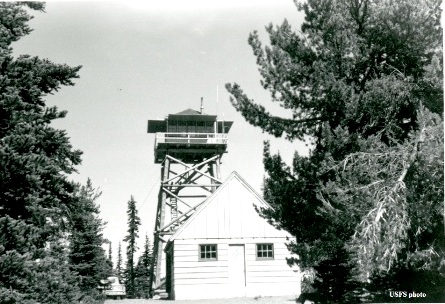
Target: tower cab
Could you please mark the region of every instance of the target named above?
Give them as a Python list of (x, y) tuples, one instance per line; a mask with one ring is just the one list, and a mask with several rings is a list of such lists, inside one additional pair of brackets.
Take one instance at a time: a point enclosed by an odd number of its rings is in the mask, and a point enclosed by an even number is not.
[(200, 112), (192, 109), (187, 109), (175, 114), (170, 114), (163, 120), (148, 120), (148, 133), (156, 133), (154, 149), (155, 163), (161, 163), (167, 155), (171, 156), (186, 163), (197, 163), (201, 162), (205, 159), (217, 155), (221, 156), (226, 152), (228, 140), (227, 135), (234, 121), (224, 121), (218, 120), (216, 115), (210, 115), (202, 113), (202, 107)]

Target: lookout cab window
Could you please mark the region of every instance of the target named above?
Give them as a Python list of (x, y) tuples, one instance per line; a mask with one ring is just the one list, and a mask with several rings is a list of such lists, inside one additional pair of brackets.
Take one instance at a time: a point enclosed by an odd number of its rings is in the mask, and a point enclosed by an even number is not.
[(203, 245), (199, 245), (199, 260), (203, 261), (208, 260), (217, 260), (217, 245), (215, 244), (207, 244)]
[(178, 121), (177, 126), (177, 131), (181, 133), (186, 133), (187, 131), (187, 122), (185, 121)]
[(173, 120), (174, 121), (168, 121), (168, 132), (173, 133), (178, 132), (178, 126), (177, 121)]
[(273, 259), (274, 257), (274, 251), (273, 244), (257, 244), (256, 247), (256, 255), (257, 259)]
[(199, 133), (206, 133), (205, 126), (205, 122), (203, 121), (197, 121), (196, 124), (196, 132)]

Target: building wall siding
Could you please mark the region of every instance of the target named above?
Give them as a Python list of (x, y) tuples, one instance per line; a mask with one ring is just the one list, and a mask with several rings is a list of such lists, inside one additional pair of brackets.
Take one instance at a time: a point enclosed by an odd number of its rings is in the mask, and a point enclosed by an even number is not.
[[(300, 273), (287, 265), (286, 258), (291, 255), (286, 246), (286, 238), (244, 238), (242, 239), (209, 239), (175, 240), (174, 262), (175, 260), (173, 285), (175, 289), (174, 296), (176, 300), (216, 298), (228, 298), (240, 295), (232, 293), (228, 273), (228, 250), (229, 244), (245, 244), (246, 285), (242, 296), (264, 296), (285, 295), (298, 296), (300, 292)], [(214, 261), (199, 261), (199, 244), (218, 244), (217, 253), (218, 259)], [(257, 260), (256, 255), (256, 247), (257, 243), (274, 243), (274, 259), (268, 260)]]

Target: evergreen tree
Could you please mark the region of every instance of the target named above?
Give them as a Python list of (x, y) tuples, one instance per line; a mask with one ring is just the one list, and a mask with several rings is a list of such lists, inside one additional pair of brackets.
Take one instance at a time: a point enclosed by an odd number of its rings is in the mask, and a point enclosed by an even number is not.
[(112, 251), (112, 242), (109, 242), (108, 254), (108, 258), (107, 260), (109, 267), (110, 271), (108, 275), (112, 275), (113, 270), (113, 266)]
[(141, 256), (139, 257), (138, 262), (135, 268), (135, 296), (139, 298), (149, 298), (150, 294), (150, 288), (149, 284), (151, 276), (151, 266), (152, 252), (149, 239), (147, 234), (145, 238), (144, 250)]
[(124, 273), (122, 256), (121, 243), (122, 242), (119, 242), (118, 249), (118, 254), (116, 267), (115, 274), (116, 275), (118, 276), (120, 280), (123, 280), (124, 278)]
[(73, 79), (78, 78), (79, 67), (71, 67), (28, 55), (13, 56), (11, 43), (32, 32), (27, 22), (32, 18), (24, 6), (39, 11), (44, 11), (44, 4), (33, 2), (0, 2), (0, 211), (0, 303), (73, 303), (81, 296), (74, 278), (67, 265), (68, 260), (65, 249), (67, 216), (71, 199), (75, 192), (75, 185), (67, 179), (67, 175), (75, 171), (75, 165), (80, 164), (81, 151), (73, 150), (65, 131), (55, 129), (49, 125), (53, 120), (65, 117), (66, 112), (53, 107), (46, 107), (44, 97), (57, 91), (64, 85), (74, 85)]
[(68, 259), (65, 246), (62, 245), (66, 239), (55, 233), (46, 238), (46, 244), (44, 248), (35, 248), (32, 242), (36, 243), (35, 237), (39, 231), (36, 228), (21, 221), (14, 220), (7, 216), (1, 218), (0, 249), (0, 303), (23, 303), (27, 304), (36, 303), (72, 303), (77, 301), (83, 297), (77, 285), (75, 277), (68, 268)]
[[(252, 124), (277, 137), (284, 136), (290, 140), (305, 140), (312, 146), (308, 157), (295, 154), (292, 166), (286, 165), (279, 155), (271, 155), (269, 143), (264, 144), (264, 164), (267, 175), (264, 185), (264, 197), (275, 209), (262, 211), (278, 227), (287, 230), (298, 238), (292, 249), (299, 255), (298, 264), (303, 267), (315, 267), (319, 276), (316, 282), (330, 302), (344, 302), (356, 283), (372, 281), (375, 293), (379, 281), (388, 283), (382, 290), (401, 290), (395, 279), (402, 273), (409, 273), (439, 298), (436, 287), (444, 285), (445, 239), (443, 228), (443, 116), (442, 37), (440, 1), (432, 0), (374, 1), (370, 0), (348, 1), (331, 1), (310, 0), (296, 4), (305, 14), (305, 20), (298, 35), (286, 20), (279, 26), (266, 26), (271, 45), (263, 47), (257, 32), (250, 34), (249, 42), (257, 59), (263, 87), (271, 92), (272, 100), (288, 110), (291, 118), (274, 116), (262, 106), (251, 101), (237, 84), (227, 84), (233, 106)], [(329, 273), (342, 273), (342, 280), (333, 280)]]
[(111, 272), (108, 261), (102, 246), (105, 241), (102, 233), (104, 225), (103, 221), (99, 217), (99, 208), (96, 201), (100, 194), (92, 186), (89, 178), (85, 186), (78, 185), (77, 194), (73, 203), (70, 207), (70, 212), (71, 234), (69, 238), (70, 248), (69, 256), (70, 260), (70, 268), (76, 274), (79, 286), (84, 293), (93, 295), (97, 295), (97, 287), (100, 280), (106, 278)]
[(127, 213), (128, 219), (127, 223), (128, 225), (127, 236), (125, 236), (124, 241), (127, 242), (126, 255), (127, 257), (125, 273), (125, 282), (126, 286), (127, 296), (131, 298), (135, 296), (135, 283), (134, 254), (138, 248), (136, 244), (140, 224), (140, 219), (138, 216), (138, 212), (136, 208), (136, 203), (132, 195), (128, 203)]

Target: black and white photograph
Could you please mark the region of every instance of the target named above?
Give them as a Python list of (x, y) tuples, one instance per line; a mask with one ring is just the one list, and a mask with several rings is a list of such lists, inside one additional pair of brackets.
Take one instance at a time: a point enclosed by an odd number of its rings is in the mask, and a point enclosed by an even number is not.
[(445, 303), (445, 257), (443, 27), (441, 0), (127, 0), (93, 0), (51, 1), (44, 2), (0, 1), (0, 304), (128, 304), (163, 303), (214, 304), (270, 304)]

